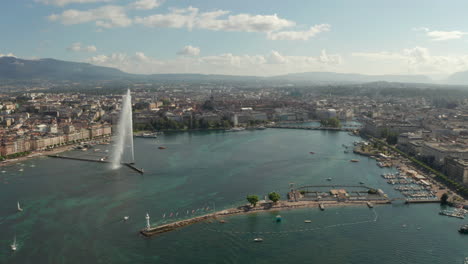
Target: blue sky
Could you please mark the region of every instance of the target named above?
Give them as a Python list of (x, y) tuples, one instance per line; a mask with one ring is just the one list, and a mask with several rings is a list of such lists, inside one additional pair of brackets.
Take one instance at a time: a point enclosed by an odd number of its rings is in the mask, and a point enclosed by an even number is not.
[(421, 0), (403, 1), (349, 0), (293, 0), (287, 1), (265, 0), (238, 0), (234, 1), (208, 0), (187, 1), (178, 0), (16, 0), (12, 1), (2, 1), (0, 11), (0, 29), (2, 36), (0, 43), (0, 56), (11, 54), (23, 58), (52, 58), (93, 63), (99, 65), (116, 67), (128, 72), (141, 73), (158, 73), (181, 72), (255, 75), (274, 75), (294, 72), (321, 71), (349, 72), (367, 74), (423, 74), (436, 78), (441, 78), (454, 72), (468, 70), (468, 23), (465, 13), (468, 8), (468, 1), (462, 0), (451, 1)]

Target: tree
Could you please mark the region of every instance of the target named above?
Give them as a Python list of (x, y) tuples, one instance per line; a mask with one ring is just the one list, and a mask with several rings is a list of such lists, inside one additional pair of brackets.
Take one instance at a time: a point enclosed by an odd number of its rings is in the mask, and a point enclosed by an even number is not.
[(444, 193), (441, 197), (441, 204), (445, 205), (445, 203), (446, 205), (449, 197), (447, 193)]
[(258, 196), (256, 195), (249, 195), (247, 196), (247, 200), (254, 208), (259, 200)]
[(280, 200), (280, 196), (279, 194), (275, 192), (273, 192), (269, 193), (269, 196), (268, 196), (270, 200), (271, 200), (275, 203), (279, 201)]
[(321, 125), (321, 126), (326, 127), (341, 128), (341, 124), (338, 118), (334, 117), (335, 118), (324, 119), (320, 121)]

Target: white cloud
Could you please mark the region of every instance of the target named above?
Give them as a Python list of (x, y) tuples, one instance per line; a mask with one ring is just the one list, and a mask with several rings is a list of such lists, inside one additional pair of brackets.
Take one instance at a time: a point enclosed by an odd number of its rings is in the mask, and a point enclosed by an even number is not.
[(267, 62), (273, 64), (283, 64), (287, 62), (287, 59), (281, 54), (277, 51), (274, 51), (273, 49), (268, 57)]
[(72, 9), (66, 10), (59, 14), (54, 14), (49, 16), (48, 19), (51, 21), (56, 21), (61, 23), (65, 25), (69, 25), (85, 23), (91, 22), (95, 21), (96, 25), (100, 27), (108, 28), (115, 27), (125, 27), (131, 25), (132, 21), (127, 15), (124, 7), (108, 5), (109, 6), (104, 6), (94, 9), (83, 11)]
[(97, 50), (97, 48), (93, 45), (85, 46), (81, 46), (83, 45), (79, 42), (75, 42), (77, 43), (73, 43), (70, 47), (67, 48), (68, 51), (77, 52), (90, 52), (90, 53), (98, 51)]
[[(190, 6), (186, 8), (171, 8), (169, 12), (144, 16), (129, 17), (127, 13), (130, 9), (145, 10), (149, 10), (160, 6), (164, 0), (138, 0), (126, 6), (109, 5), (87, 10), (68, 9), (58, 14), (53, 14), (47, 17), (50, 21), (57, 22), (67, 25), (81, 24), (93, 22), (100, 28), (126, 27), (132, 24), (137, 24), (149, 27), (176, 28), (184, 28), (189, 30), (198, 29), (216, 31), (257, 32), (266, 33), (269, 39), (276, 40), (284, 39), (297, 40), (306, 40), (322, 32), (329, 31), (331, 26), (327, 24), (321, 24), (310, 27), (310, 29), (305, 31), (284, 31), (284, 29), (293, 27), (297, 24), (293, 21), (278, 17), (276, 14), (270, 15), (235, 14), (231, 15), (230, 11), (222, 10), (217, 10), (205, 12), (201, 12), (198, 8)], [(56, 1), (80, 1), (78, 0), (53, 0)], [(83, 1), (93, 1), (91, 0), (80, 0)]]
[(13, 53), (9, 53), (5, 54), (0, 53), (0, 57), (15, 57), (16, 59), (16, 57)]
[(312, 37), (313, 37), (322, 32), (330, 31), (331, 26), (328, 24), (321, 24), (313, 26), (308, 30), (306, 31), (291, 31), (269, 32), (268, 34), (268, 38), (272, 40), (307, 40)]
[(219, 10), (208, 12), (199, 12), (199, 8), (190, 7), (182, 9), (172, 9), (170, 13), (164, 14), (158, 14), (145, 17), (135, 17), (135, 23), (144, 25), (150, 27), (186, 28), (190, 30), (193, 28), (204, 29), (216, 31), (230, 31), (253, 32), (267, 32), (279, 30), (288, 27), (294, 26), (295, 22), (280, 18), (276, 15), (260, 15), (240, 14), (226, 16), (231, 12), (223, 10)]
[(35, 0), (35, 2), (38, 2), (43, 4), (60, 6), (64, 6), (70, 4), (80, 4), (91, 3), (106, 2), (110, 2), (114, 0)]
[(421, 31), (426, 32), (426, 36), (430, 38), (433, 41), (443, 41), (457, 39), (461, 39), (463, 36), (468, 34), (468, 32), (458, 31), (459, 30), (449, 31), (431, 30), (428, 28), (424, 27), (421, 27), (417, 28), (413, 28), (414, 31)]
[(200, 53), (200, 48), (191, 46), (192, 45), (187, 45), (189, 46), (185, 46), (183, 49), (178, 52), (177, 51), (177, 55), (190, 56), (198, 56)]
[(138, 10), (150, 10), (158, 7), (163, 4), (164, 0), (140, 0), (135, 2), (134, 1), (131, 5), (130, 3), (130, 7), (135, 9)]
[(442, 41), (454, 39), (459, 39), (468, 34), (468, 32), (454, 31), (429, 31), (428, 33), (427, 31), (427, 36), (431, 38), (431, 40), (436, 41)]
[(342, 63), (342, 58), (340, 55), (334, 54), (329, 55), (326, 51), (327, 50), (322, 50), (320, 55), (319, 58), (318, 58), (321, 63), (332, 65), (338, 65)]
[[(455, 72), (468, 70), (468, 55), (432, 55), (428, 49), (423, 47), (416, 47), (405, 49), (399, 52), (390, 52), (386, 51), (378, 52), (362, 52), (352, 53), (351, 55), (355, 57), (359, 57), (369, 61), (375, 62), (376, 66), (380, 67), (383, 65), (388, 66), (392, 66), (393, 69), (399, 69), (401, 72), (394, 72), (397, 74), (408, 73), (412, 74), (443, 75), (451, 74)], [(368, 67), (373, 67), (372, 65), (368, 65)]]
[[(268, 55), (237, 55), (229, 53), (200, 57), (181, 56), (174, 59), (166, 60), (160, 60), (147, 56), (141, 52), (130, 55), (123, 53), (116, 53), (109, 55), (99, 55), (89, 58), (87, 62), (102, 66), (115, 67), (127, 72), (151, 74), (152, 73), (191, 73), (214, 74), (245, 75), (256, 75), (261, 76), (282, 74), (298, 72), (315, 71), (334, 70), (337, 63), (341, 63), (341, 57), (338, 55), (327, 55), (324, 50), (320, 56), (289, 56), (281, 54), (277, 51), (273, 51)], [(329, 59), (323, 59), (324, 55)]]

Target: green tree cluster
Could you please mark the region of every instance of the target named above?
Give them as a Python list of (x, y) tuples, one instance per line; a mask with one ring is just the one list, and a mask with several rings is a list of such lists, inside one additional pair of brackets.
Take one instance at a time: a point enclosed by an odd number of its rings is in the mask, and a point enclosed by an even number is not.
[(246, 198), (249, 203), (254, 207), (255, 207), (259, 200), (259, 197), (256, 195), (248, 195)]
[(280, 196), (279, 194), (275, 192), (270, 192), (268, 198), (269, 196), (269, 199), (275, 203), (279, 201), (280, 200)]
[(324, 119), (320, 121), (321, 126), (326, 127), (341, 128), (341, 123), (339, 119), (335, 117), (332, 118)]
[(0, 160), (11, 159), (22, 157), (32, 154), (31, 153), (30, 151), (26, 151), (24, 152), (20, 152), (4, 156), (0, 156)]

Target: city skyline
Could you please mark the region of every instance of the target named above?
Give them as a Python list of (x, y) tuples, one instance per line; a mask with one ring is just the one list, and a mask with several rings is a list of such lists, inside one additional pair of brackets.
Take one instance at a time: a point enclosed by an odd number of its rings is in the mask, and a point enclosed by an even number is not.
[(294, 1), (294, 5), (286, 2), (257, 1), (253, 3), (246, 1), (233, 3), (216, 1), (104, 0), (23, 0), (25, 1), (3, 3), (0, 28), (7, 36), (0, 47), (0, 56), (11, 55), (29, 59), (42, 58), (87, 62), (97, 65), (114, 67), (130, 73), (191, 73), (268, 76), (299, 72), (318, 71), (369, 74), (423, 74), (435, 79), (444, 78), (453, 73), (468, 70), (468, 55), (464, 48), (467, 42), (468, 26), (464, 20), (462, 12), (468, 5), (462, 1), (454, 1), (449, 5), (435, 1), (421, 1), (381, 3), (366, 0), (357, 2), (331, 1), (314, 3), (307, 1)]

